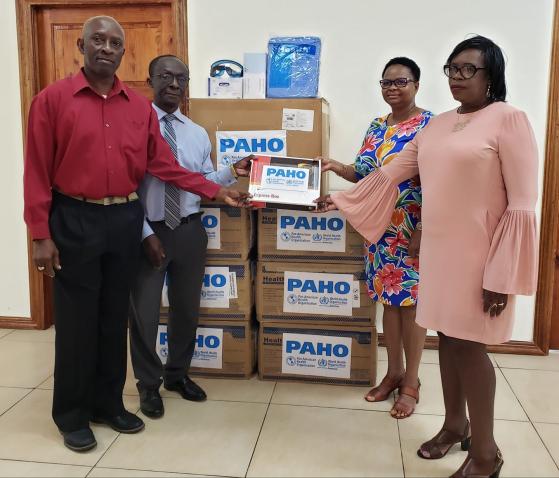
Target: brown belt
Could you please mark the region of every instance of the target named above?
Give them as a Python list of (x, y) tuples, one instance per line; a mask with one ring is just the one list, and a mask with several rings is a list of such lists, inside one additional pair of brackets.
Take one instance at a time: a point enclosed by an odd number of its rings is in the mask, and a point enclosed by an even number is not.
[(89, 203), (107, 206), (111, 205), (122, 204), (138, 200), (138, 196), (136, 192), (132, 192), (127, 196), (112, 196), (96, 199), (87, 198), (85, 197), (68, 195), (61, 193), (62, 194), (77, 200)]

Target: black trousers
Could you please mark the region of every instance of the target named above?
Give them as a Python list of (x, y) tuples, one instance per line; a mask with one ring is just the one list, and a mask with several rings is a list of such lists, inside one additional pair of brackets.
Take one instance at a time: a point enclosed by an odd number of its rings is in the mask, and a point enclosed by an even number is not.
[(56, 273), (54, 284), (54, 306), (56, 327), (53, 418), (60, 430), (67, 432), (88, 427), (92, 414), (98, 413), (114, 415), (124, 411), (122, 394), (126, 377), (127, 324), (130, 287), (138, 266), (143, 210), (139, 201), (109, 206), (91, 204), (54, 193), (50, 219), (50, 229), (53, 240), (59, 250), (62, 269)]
[[(199, 215), (171, 231), (164, 223), (151, 223), (151, 227), (162, 243), (166, 256), (163, 266), (158, 270), (154, 269), (145, 254), (142, 254), (139, 271), (132, 288), (131, 301), (132, 314), (130, 325), (131, 355), (133, 368), (140, 389), (158, 389), (163, 379), (168, 384), (182, 379), (187, 372), (194, 352), (200, 304), (200, 296), (205, 265), (207, 242), (207, 236)], [(160, 311), (161, 295), (165, 276), (167, 272), (169, 305), (168, 336), (168, 357), (164, 368), (156, 352), (156, 344)]]

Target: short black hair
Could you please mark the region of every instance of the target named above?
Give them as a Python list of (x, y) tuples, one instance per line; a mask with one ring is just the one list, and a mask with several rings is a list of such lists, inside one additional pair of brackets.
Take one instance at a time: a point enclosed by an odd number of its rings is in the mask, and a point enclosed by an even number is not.
[(388, 61), (384, 68), (382, 72), (383, 78), (385, 73), (388, 68), (394, 65), (400, 65), (409, 68), (413, 76), (415, 81), (419, 81), (421, 73), (420, 69), (416, 62), (406, 57), (395, 57)]
[(172, 58), (177, 60), (184, 64), (185, 68), (186, 66), (187, 73), (189, 76), (189, 70), (188, 66), (183, 60), (178, 57), (174, 55), (169, 54), (165, 54), (156, 57), (152, 60), (151, 61), (148, 68), (149, 76), (152, 77), (154, 73), (156, 67), (160, 60), (167, 58)]
[(489, 81), (489, 92), (488, 97), (491, 102), (505, 102), (507, 94), (505, 76), (505, 59), (501, 48), (490, 39), (479, 35), (477, 35), (461, 42), (454, 48), (447, 61), (449, 65), (455, 57), (463, 51), (469, 49), (475, 49), (481, 51), (483, 55), (486, 70)]

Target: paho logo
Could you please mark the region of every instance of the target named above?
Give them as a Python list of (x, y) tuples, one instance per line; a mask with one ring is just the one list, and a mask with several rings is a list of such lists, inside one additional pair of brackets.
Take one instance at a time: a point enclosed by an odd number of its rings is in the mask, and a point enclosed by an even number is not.
[(202, 348), (215, 349), (219, 347), (221, 342), (219, 337), (214, 335), (208, 335), (206, 336), (202, 334), (198, 334), (196, 340), (196, 346), (201, 349)]
[(287, 284), (287, 290), (290, 292), (309, 293), (332, 294), (347, 295), (352, 292), (352, 287), (350, 283), (345, 281), (321, 280), (289, 278)]
[(222, 153), (262, 153), (260, 154), (272, 153), (276, 154), (285, 149), (285, 140), (278, 138), (268, 138), (262, 137), (244, 138), (220, 138), (219, 143), (219, 152)]
[(221, 288), (225, 287), (227, 283), (227, 279), (225, 275), (219, 273), (213, 274), (205, 273), (203, 280), (203, 287), (209, 288), (210, 287), (217, 288)]
[(333, 232), (341, 231), (344, 227), (344, 220), (337, 217), (328, 218), (324, 217), (314, 217), (310, 218), (306, 216), (286, 215), (282, 215), (280, 219), (280, 228), (283, 229), (292, 228), (295, 230), (322, 231), (335, 231)]
[(326, 357), (333, 357), (343, 358), (349, 356), (350, 352), (349, 347), (344, 344), (338, 343), (330, 343), (320, 342), (314, 343), (310, 341), (288, 340), (285, 343), (285, 352), (288, 354), (297, 353), (300, 355), (319, 356)]
[(202, 217), (202, 223), (205, 229), (215, 229), (219, 224), (219, 220), (217, 216), (213, 214), (207, 213), (205, 213)]
[(280, 168), (268, 167), (266, 171), (266, 177), (289, 178), (294, 179), (305, 180), (308, 176), (308, 171), (303, 169), (295, 168), (290, 168), (284, 167)]

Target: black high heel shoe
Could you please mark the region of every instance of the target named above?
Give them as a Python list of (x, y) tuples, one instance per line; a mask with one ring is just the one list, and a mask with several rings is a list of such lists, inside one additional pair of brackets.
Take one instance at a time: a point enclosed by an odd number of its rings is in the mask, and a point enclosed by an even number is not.
[(467, 470), (473, 460), (469, 454), (466, 459), (462, 465), (450, 478), (499, 478), (500, 473), (504, 462), (501, 451), (497, 450), (495, 461), (495, 465), (493, 471), (488, 475), (473, 474), (469, 474)]
[(417, 455), (421, 458), (431, 460), (443, 458), (455, 444), (460, 443), (462, 451), (468, 451), (471, 445), (470, 424), (467, 419), (464, 431), (461, 435), (443, 428), (430, 440), (422, 444), (420, 448), (417, 451)]

